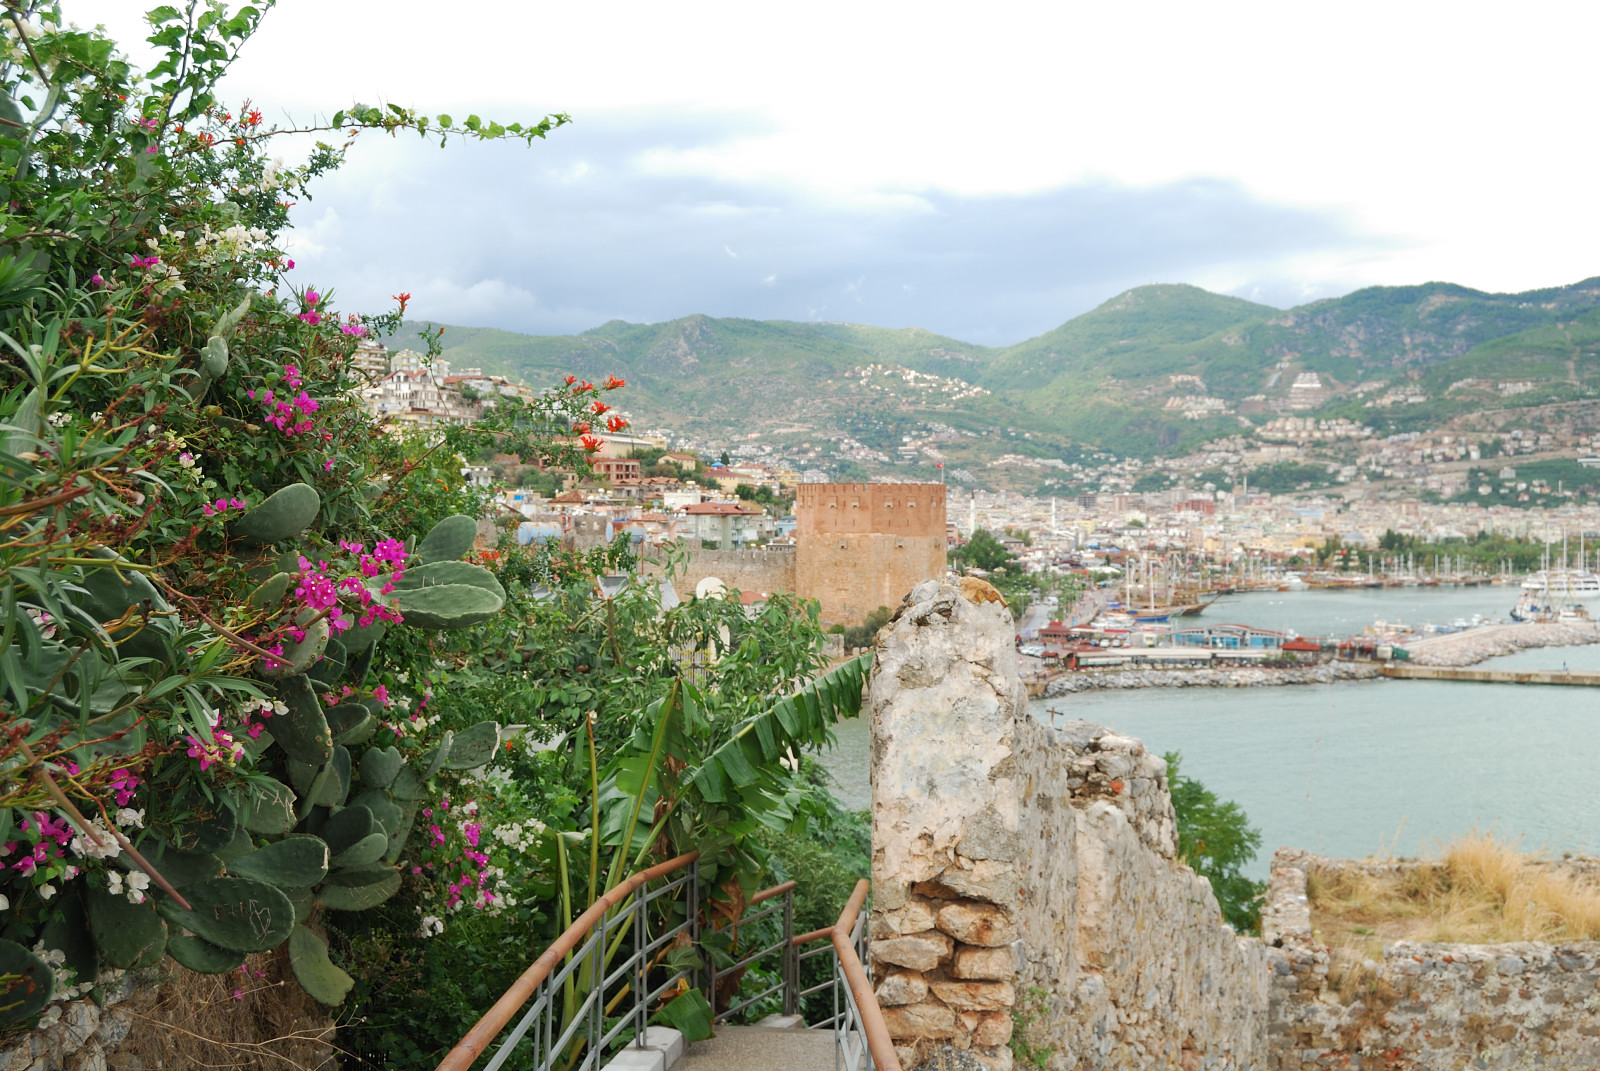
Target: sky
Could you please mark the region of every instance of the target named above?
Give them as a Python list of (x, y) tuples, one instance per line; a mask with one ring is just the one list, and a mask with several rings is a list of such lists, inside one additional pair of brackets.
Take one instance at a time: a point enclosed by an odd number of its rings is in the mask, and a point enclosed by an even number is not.
[[(999, 346), (1035, 336), (1137, 284), (1186, 282), (1282, 308), (1366, 286), (1445, 280), (1496, 292), (1558, 285), (1600, 274), (1591, 44), (1600, 34), (1600, 6), (1592, 3), (1164, 3), (716, 2), (551, 4), (525, 1), (278, 0), (222, 87), (284, 125), (326, 115), (357, 100), (512, 122), (563, 111), (574, 121), (536, 144), (452, 145), (367, 134), (294, 211), (298, 281), (332, 290), (344, 311), (379, 311), (404, 290), (418, 318), (544, 334), (578, 332), (610, 320), (657, 321), (692, 314), (924, 327), (962, 340)], [(101, 22), (141, 60), (135, 0), (63, 0), (64, 15), (82, 24)]]

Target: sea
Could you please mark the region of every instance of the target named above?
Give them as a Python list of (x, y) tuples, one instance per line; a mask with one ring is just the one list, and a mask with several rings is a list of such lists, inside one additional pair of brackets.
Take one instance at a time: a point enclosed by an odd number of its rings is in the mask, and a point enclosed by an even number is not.
[[(1264, 878), (1275, 847), (1292, 846), (1334, 857), (1433, 855), (1442, 843), (1476, 830), (1546, 853), (1600, 853), (1600, 688), (1401, 680), (1379, 680), (1320, 685), (1237, 688), (1159, 688), (1095, 691), (1032, 702), (1033, 713), (1044, 722), (1081, 717), (1138, 738), (1153, 752), (1180, 752), (1182, 773), (1241, 807), (1262, 836), (1262, 849), (1247, 872)], [(1519, 592), (1513, 586), (1246, 593), (1220, 599), (1198, 620), (1241, 623), (1313, 636), (1352, 635), (1377, 621), (1447, 625), (1479, 614), (1492, 621), (1505, 620)], [(834, 777), (836, 796), (853, 809), (869, 806), (867, 725), (862, 717), (837, 727), (838, 746), (819, 755)], [(1479, 663), (1484, 668), (1566, 668), (1600, 671), (1600, 646), (1535, 649)]]

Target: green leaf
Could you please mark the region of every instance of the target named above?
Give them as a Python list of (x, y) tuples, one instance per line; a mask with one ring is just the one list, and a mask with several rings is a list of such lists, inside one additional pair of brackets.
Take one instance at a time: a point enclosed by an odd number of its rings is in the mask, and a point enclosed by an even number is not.
[(714, 1014), (710, 1005), (699, 990), (690, 988), (661, 1007), (651, 1018), (651, 1022), (678, 1030), (688, 1043), (713, 1037), (712, 1021)]

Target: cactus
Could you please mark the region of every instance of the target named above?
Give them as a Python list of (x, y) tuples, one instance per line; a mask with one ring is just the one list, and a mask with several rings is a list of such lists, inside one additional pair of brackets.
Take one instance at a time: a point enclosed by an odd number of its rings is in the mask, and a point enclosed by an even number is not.
[(388, 830), (388, 848), (383, 857), (384, 861), (391, 864), (395, 863), (403, 851), (407, 840), (411, 832), (417, 810), (420, 804), (418, 800), (403, 800), (396, 803), (401, 816), (398, 826)]
[(467, 584), (442, 584), (398, 591), (394, 593), (406, 624), (426, 629), (448, 630), (469, 627), (491, 618), (503, 608), (504, 600), (489, 589)]
[(52, 971), (45, 963), (23, 946), (13, 941), (0, 939), (0, 1026), (9, 1027), (24, 1023), (40, 1012), (48, 1003), (53, 992), (54, 979)]
[(221, 948), (193, 934), (177, 933), (168, 937), (166, 948), (166, 953), (182, 966), (194, 972), (206, 974), (222, 974), (235, 970), (245, 962), (245, 954)]
[(231, 951), (248, 953), (268, 950), (283, 943), (294, 923), (294, 907), (282, 890), (265, 882), (239, 877), (218, 877), (187, 886), (181, 891), (192, 908), (185, 910), (165, 896), (158, 899), (158, 908), (168, 921), (189, 930), (212, 944)]
[(353, 978), (329, 960), (326, 942), (303, 925), (295, 925), (290, 934), (288, 944), (289, 961), (296, 978), (307, 993), (323, 1005), (340, 1005), (354, 983)]
[(435, 524), (416, 549), (416, 554), (424, 564), (459, 559), (471, 549), (477, 535), (477, 524), (474, 518), (464, 515), (453, 515)]
[(263, 834), (279, 834), (287, 832), (294, 825), (294, 793), (290, 787), (272, 779), (267, 779), (271, 783), (264, 786), (255, 785), (256, 790), (245, 802), (241, 818), (242, 825), (247, 831)]
[(358, 702), (343, 702), (325, 709), (325, 717), (330, 730), (336, 735), (346, 732), (360, 724), (368, 714), (367, 708)]
[(237, 817), (228, 805), (220, 800), (204, 805), (194, 800), (184, 808), (179, 818), (166, 821), (152, 821), (151, 826), (170, 847), (186, 852), (210, 854), (227, 847), (233, 840), (237, 827)]
[(222, 313), (210, 331), (210, 335), (225, 340), (231, 339), (238, 324), (249, 309), (254, 295), (247, 293), (239, 305)]
[(282, 488), (257, 505), (246, 510), (233, 524), (234, 534), (249, 546), (270, 545), (294, 535), (305, 529), (315, 518), (321, 506), (320, 496), (315, 489), (304, 483), (296, 483)]
[(256, 846), (254, 840), (247, 831), (241, 828), (235, 830), (233, 838), (228, 845), (218, 849), (213, 853), (226, 865), (237, 858), (255, 850)]
[(246, 596), (246, 604), (253, 608), (265, 609), (277, 606), (282, 600), (293, 581), (292, 573), (279, 571), (275, 573)]
[(400, 828), (403, 817), (400, 807), (382, 790), (370, 790), (356, 800), (356, 805), (364, 808), (371, 812), (378, 827), (382, 828), (386, 835), (390, 835)]
[[(154, 837), (147, 837), (138, 849), (152, 866), (178, 889), (220, 874), (223, 868), (222, 859), (208, 852), (192, 852), (173, 848)], [(125, 851), (117, 855), (117, 863), (125, 870), (132, 872), (140, 869)]]
[(446, 730), (441, 737), (439, 744), (423, 756), (424, 771), (421, 776), (424, 781), (432, 778), (443, 765), (453, 744), (454, 735), (450, 730)]
[(330, 807), (342, 806), (348, 796), (352, 778), (352, 762), (348, 749), (342, 746), (335, 746), (333, 756), (310, 793), (312, 800), (315, 804)]
[(368, 835), (333, 857), (331, 861), (332, 868), (345, 869), (369, 866), (378, 862), (387, 852), (389, 845), (389, 838), (380, 826), (377, 831)]
[(294, 908), (296, 922), (302, 923), (308, 920), (315, 905), (316, 898), (312, 888), (289, 888), (282, 890), (290, 900)]
[(125, 896), (94, 888), (86, 896), (90, 927), (103, 963), (113, 968), (126, 969), (154, 966), (165, 951), (167, 940), (167, 926), (150, 900), (134, 905)]
[(235, 859), (227, 865), (230, 875), (270, 884), (281, 888), (312, 887), (326, 876), (331, 861), (328, 844), (318, 837), (304, 834), (293, 834)]
[(408, 567), (400, 578), (394, 582), (395, 590), (402, 590), (450, 584), (462, 584), (482, 588), (505, 600), (505, 590), (493, 573), (483, 567), (463, 561), (438, 561), (423, 565)]
[(402, 767), (388, 787), (391, 795), (398, 801), (406, 801), (420, 799), (425, 793), (425, 785), (414, 767), (407, 765)]
[(340, 810), (329, 817), (319, 833), (334, 854), (340, 854), (375, 832), (382, 832), (381, 824), (377, 822), (372, 812), (362, 805), (353, 805)]
[(480, 722), (454, 736), (449, 746), (443, 765), (446, 769), (459, 770), (473, 769), (483, 766), (492, 761), (499, 742), (499, 725), (494, 722)]
[(404, 760), (396, 747), (383, 748), (369, 748), (364, 754), (360, 762), (360, 769), (363, 783), (372, 788), (388, 788), (404, 764)]
[(372, 625), (355, 625), (343, 633), (342, 640), (348, 652), (357, 652), (364, 651), (383, 638), (387, 626), (381, 621), (375, 621)]
[(314, 682), (332, 686), (345, 671), (347, 659), (347, 650), (338, 638), (331, 637), (326, 640), (322, 658), (312, 663), (307, 672)]
[(201, 360), (203, 372), (201, 392), (202, 395), (212, 382), (223, 377), (227, 372), (230, 356), (228, 341), (220, 336), (210, 336), (201, 351)]
[(375, 865), (331, 872), (318, 891), (319, 898), (326, 907), (336, 910), (352, 911), (365, 910), (389, 899), (400, 888), (401, 878), (398, 870), (391, 866)]
[(291, 759), (319, 766), (328, 762), (333, 754), (332, 735), (320, 704), (308, 679), (303, 674), (286, 678), (277, 685), (277, 696), (288, 708), (288, 712), (273, 719), (273, 731), (277, 742)]
[(336, 743), (349, 746), (353, 746), (365, 743), (378, 728), (378, 720), (370, 714), (366, 714), (364, 718), (336, 737)]
[(302, 639), (295, 641), (287, 641), (282, 655), (274, 660), (276, 664), (268, 667), (264, 658), (260, 667), (261, 674), (268, 679), (277, 679), (306, 672), (324, 652), (330, 641), (330, 627), (326, 618), (315, 618), (314, 612), (307, 610), (296, 616), (306, 622)]

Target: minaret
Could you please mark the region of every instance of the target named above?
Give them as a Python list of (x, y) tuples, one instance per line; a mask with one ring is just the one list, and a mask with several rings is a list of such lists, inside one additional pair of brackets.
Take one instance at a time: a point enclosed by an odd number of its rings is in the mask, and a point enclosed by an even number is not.
[(1050, 500), (1051, 510), (1050, 526), (1053, 535), (1057, 527), (1056, 500), (1053, 495)]
[(969, 500), (969, 539), (976, 530), (976, 502), (975, 493)]

